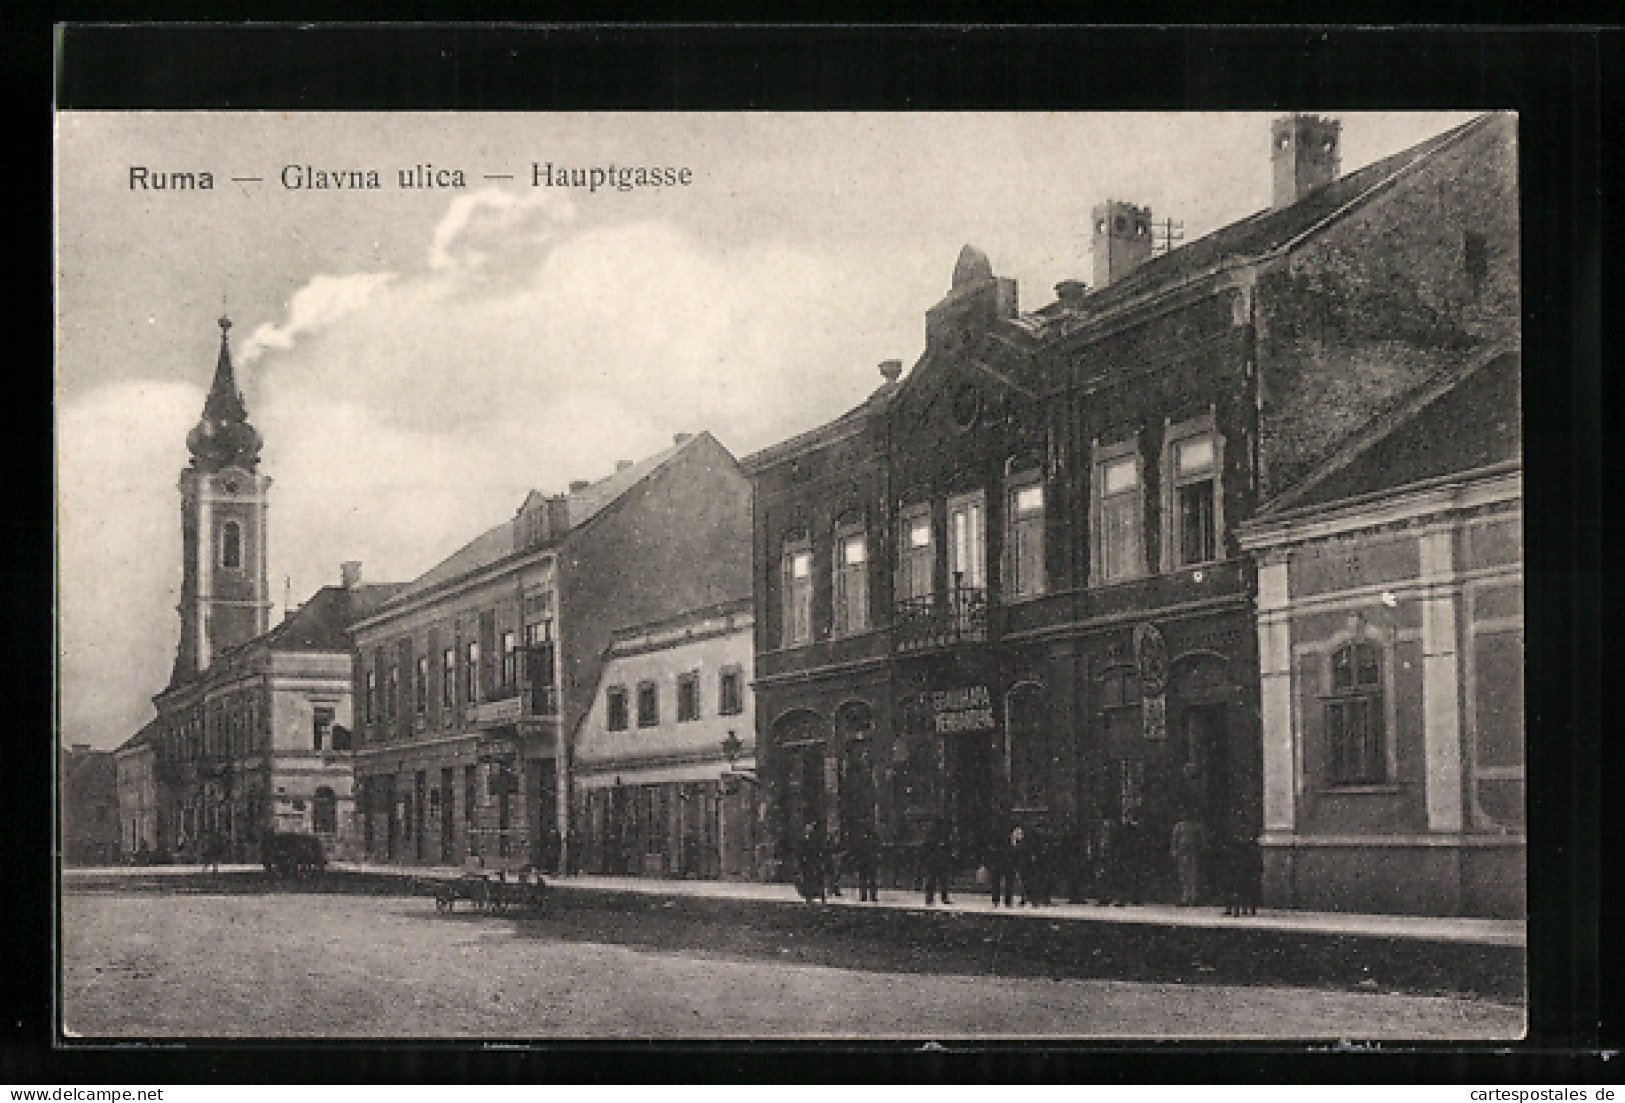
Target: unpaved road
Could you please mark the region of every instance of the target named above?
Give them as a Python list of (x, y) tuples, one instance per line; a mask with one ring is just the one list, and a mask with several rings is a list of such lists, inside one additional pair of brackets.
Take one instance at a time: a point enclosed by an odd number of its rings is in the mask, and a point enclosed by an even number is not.
[(83, 1037), (560, 1038), (733, 1038), (804, 1037), (944, 1039), (972, 1037), (1371, 1039), (1512, 1039), (1525, 1029), (1522, 1004), (1485, 999), (1299, 988), (950, 974), (833, 967), (751, 955), (662, 947), (656, 930), (637, 940), (595, 940), (592, 930), (563, 929), (570, 916), (537, 921), (436, 914), (432, 901), (421, 897), (273, 894), (69, 893), (63, 897), (63, 1026)]

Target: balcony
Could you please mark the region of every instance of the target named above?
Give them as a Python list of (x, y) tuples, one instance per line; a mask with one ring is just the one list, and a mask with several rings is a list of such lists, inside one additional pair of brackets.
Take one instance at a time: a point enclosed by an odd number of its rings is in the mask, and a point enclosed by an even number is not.
[(988, 632), (988, 597), (985, 588), (953, 587), (942, 594), (898, 599), (894, 605), (893, 642), (898, 653), (914, 652), (954, 646), (961, 643), (986, 641)]

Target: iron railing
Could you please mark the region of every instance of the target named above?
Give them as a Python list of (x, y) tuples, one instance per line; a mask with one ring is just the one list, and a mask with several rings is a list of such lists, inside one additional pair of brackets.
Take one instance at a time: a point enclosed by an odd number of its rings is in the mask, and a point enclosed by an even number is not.
[(941, 594), (898, 599), (894, 605), (893, 641), (896, 651), (914, 651), (951, 646), (963, 642), (981, 642), (987, 639), (988, 617), (988, 596), (984, 587), (952, 587)]

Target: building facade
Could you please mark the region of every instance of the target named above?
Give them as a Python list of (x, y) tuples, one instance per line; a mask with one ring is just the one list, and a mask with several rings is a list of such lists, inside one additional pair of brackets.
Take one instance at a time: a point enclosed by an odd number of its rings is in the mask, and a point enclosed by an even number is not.
[(181, 474), (182, 560), (181, 631), (170, 684), (153, 698), (157, 718), (117, 752), (122, 845), (127, 856), (150, 854), (193, 860), (210, 857), (257, 860), (263, 835), (274, 831), (315, 833), (335, 856), (354, 852), (350, 748), (352, 671), (348, 624), (394, 591), (394, 587), (361, 585), (359, 564), (345, 564), (341, 586), (324, 588), (276, 627), (269, 626), (267, 534), (269, 478), (257, 471), (262, 438), (250, 423), (235, 381), (229, 346), (229, 320), (221, 319), (221, 346), (213, 382), (200, 420), (186, 438), (192, 461)]
[(604, 661), (599, 689), (578, 732), (574, 761), (575, 817), (581, 842), (579, 869), (591, 873), (746, 880), (756, 878), (758, 821), (763, 811), (755, 780), (755, 733), (751, 683), (753, 654), (751, 600), (747, 597), (616, 633)]
[(1237, 526), (1418, 386), (1443, 378), (1517, 332), (1517, 238), (1513, 120), (1489, 115), (1347, 176), (1339, 175), (1336, 121), (1291, 115), (1270, 129), (1277, 192), (1271, 209), (1154, 257), (1149, 209), (1115, 201), (1094, 209), (1095, 286), (1062, 282), (1054, 302), (1030, 314), (978, 250), (962, 251), (947, 296), (926, 314), (926, 350), (906, 377), (888, 361), (883, 386), (843, 418), (752, 456), (759, 746), (781, 862), (809, 822), (835, 837), (865, 824), (877, 830), (898, 880), (906, 879), (927, 825), (945, 820), (967, 873), (1013, 822), (1051, 835), (1074, 892), (1147, 900), (1173, 899), (1172, 827), (1183, 818), (1202, 823), (1211, 856), (1203, 892), (1214, 897), (1256, 863), (1264, 805), (1253, 565), (1237, 542)]
[(743, 592), (748, 576), (749, 486), (732, 456), (710, 434), (680, 434), (671, 448), (640, 463), (624, 463), (605, 480), (572, 484), (569, 494), (530, 494), (513, 519), (489, 530), (414, 581), (356, 628), (356, 700), (361, 703), (357, 768), (362, 790), (362, 841), (367, 856), (380, 861), (420, 864), (536, 865), (553, 871), (573, 865), (572, 739), (593, 703), (606, 650), (616, 630), (718, 603)]
[(1262, 510), (1240, 536), (1258, 561), (1264, 757), (1263, 892), (1268, 905), (1319, 909), (1522, 917), (1526, 914), (1519, 357), (1509, 351), (1490, 355), (1457, 378), (1424, 388), (1405, 406)]

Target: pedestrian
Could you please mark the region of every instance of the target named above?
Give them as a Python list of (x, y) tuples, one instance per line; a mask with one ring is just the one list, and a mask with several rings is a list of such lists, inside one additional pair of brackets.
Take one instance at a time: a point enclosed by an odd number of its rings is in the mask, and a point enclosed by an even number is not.
[(798, 891), (809, 904), (816, 898), (821, 901), (827, 901), (827, 883), (826, 862), (822, 838), (814, 824), (808, 823), (803, 830), (798, 858)]
[(935, 896), (940, 893), (944, 905), (950, 904), (949, 885), (954, 863), (954, 852), (950, 827), (946, 820), (940, 818), (934, 821), (925, 841), (923, 850), (925, 902), (927, 906), (933, 905)]
[(1170, 844), (1170, 850), (1174, 860), (1179, 886), (1179, 905), (1188, 907), (1197, 905), (1200, 887), (1201, 860), (1205, 842), (1205, 830), (1199, 819), (1187, 814), (1174, 824)]
[(1019, 823), (997, 837), (991, 850), (989, 866), (992, 906), (998, 907), (1001, 896), (1006, 907), (1013, 906), (1016, 879), (1021, 865), (1025, 858), (1025, 833)]
[(1024, 851), (1021, 857), (1020, 875), (1022, 880), (1024, 902), (1034, 907), (1047, 906), (1051, 903), (1051, 846), (1047, 832), (1041, 824), (1036, 824), (1024, 840)]
[(871, 825), (864, 824), (855, 834), (848, 846), (847, 857), (857, 878), (861, 902), (878, 902), (878, 872), (879, 844)]
[[(826, 841), (822, 849), (824, 857), (824, 874), (828, 895), (838, 897), (842, 895), (840, 883), (840, 865), (842, 856), (836, 844)], [(828, 839), (823, 834), (820, 829), (820, 839)]]

